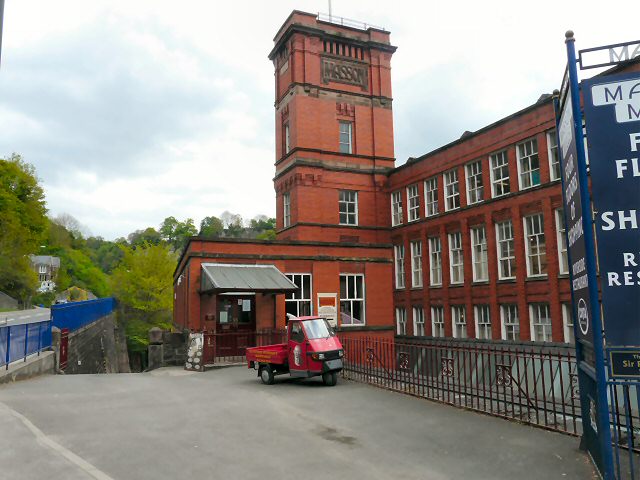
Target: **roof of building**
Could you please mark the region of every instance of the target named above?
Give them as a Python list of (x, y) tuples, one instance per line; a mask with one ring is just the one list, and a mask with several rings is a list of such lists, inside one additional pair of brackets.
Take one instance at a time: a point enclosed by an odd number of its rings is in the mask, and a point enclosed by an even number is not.
[(36, 265), (41, 264), (45, 264), (55, 268), (60, 268), (60, 258), (58, 257), (46, 255), (31, 255), (30, 258), (32, 263)]
[(228, 292), (247, 292), (280, 293), (294, 292), (299, 288), (292, 282), (273, 265), (216, 264), (212, 263), (202, 263), (202, 274), (201, 292), (213, 292), (217, 293)]

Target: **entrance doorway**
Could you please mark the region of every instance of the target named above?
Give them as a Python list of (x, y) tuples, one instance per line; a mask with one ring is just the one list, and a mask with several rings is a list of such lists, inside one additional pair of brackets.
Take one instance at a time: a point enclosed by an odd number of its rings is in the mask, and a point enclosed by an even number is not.
[(255, 294), (219, 294), (217, 297), (216, 307), (217, 311), (216, 320), (216, 333), (225, 335), (216, 335), (217, 344), (216, 351), (216, 356), (234, 356), (243, 355), (246, 348), (252, 346), (255, 341), (256, 322), (255, 305)]

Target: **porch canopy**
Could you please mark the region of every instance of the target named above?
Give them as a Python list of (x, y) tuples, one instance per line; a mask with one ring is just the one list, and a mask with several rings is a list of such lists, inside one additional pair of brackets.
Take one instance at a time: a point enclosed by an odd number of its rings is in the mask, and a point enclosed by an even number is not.
[(202, 263), (201, 293), (249, 292), (264, 293), (286, 293), (298, 291), (298, 287), (292, 282), (273, 265), (254, 265), (232, 264)]

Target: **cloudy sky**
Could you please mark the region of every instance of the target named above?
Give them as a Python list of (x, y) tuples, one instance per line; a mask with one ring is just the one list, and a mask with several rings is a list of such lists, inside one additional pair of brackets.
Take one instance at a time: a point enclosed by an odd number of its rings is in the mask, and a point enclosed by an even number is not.
[[(51, 214), (71, 213), (94, 234), (112, 239), (149, 226), (157, 227), (166, 216), (200, 219), (229, 210), (248, 219), (258, 214), (275, 215), (275, 196), (271, 181), (274, 171), (273, 67), (267, 58), (275, 33), (292, 9), (327, 12), (327, 0), (183, 1), (139, 0), (6, 0), (0, 76), (0, 158), (17, 152), (35, 166), (45, 188)], [(580, 48), (640, 39), (637, 17), (635, 0), (615, 0), (605, 11), (598, 1), (415, 1), (333, 0), (333, 14), (386, 27), (398, 49), (393, 59), (394, 121), (397, 165), (458, 138), (466, 130), (476, 130), (535, 102), (539, 95), (558, 87), (565, 65), (564, 32), (573, 28)]]

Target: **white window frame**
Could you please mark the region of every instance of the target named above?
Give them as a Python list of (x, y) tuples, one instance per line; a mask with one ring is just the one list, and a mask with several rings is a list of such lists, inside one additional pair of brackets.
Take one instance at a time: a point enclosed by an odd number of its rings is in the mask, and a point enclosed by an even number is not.
[[(296, 304), (296, 316), (313, 315), (313, 303), (312, 299), (313, 295), (313, 282), (311, 273), (285, 273), (285, 276), (296, 285), (299, 287), (299, 291), (288, 293), (285, 294), (285, 312), (287, 303)], [(303, 312), (300, 311), (300, 304), (306, 304), (307, 302), (309, 306), (309, 313)], [(306, 282), (308, 282), (309, 297), (308, 298), (304, 296), (304, 287)]]
[(284, 153), (287, 154), (289, 153), (291, 149), (290, 138), (290, 125), (287, 121), (284, 125)]
[(569, 271), (567, 244), (566, 232), (564, 222), (564, 214), (562, 209), (556, 209), (555, 212), (557, 245), (558, 253), (559, 273), (562, 275), (567, 275)]
[(514, 341), (520, 341), (520, 321), (518, 309), (518, 304), (500, 304), (501, 328), (501, 337), (503, 340)]
[(464, 305), (452, 305), (451, 310), (452, 328), (453, 338), (462, 338), (460, 339), (468, 338), (468, 334), (466, 316), (466, 310)]
[(429, 249), (430, 273), (430, 286), (442, 286), (442, 243), (440, 237), (428, 237)]
[(453, 169), (443, 173), (444, 196), (445, 200), (445, 211), (451, 211), (460, 208), (460, 195), (459, 186), (458, 169)]
[(476, 161), (469, 163), (465, 166), (467, 197), (467, 205), (476, 204), (482, 202), (484, 199), (484, 189), (482, 173), (482, 160), (476, 160)]
[[(510, 219), (502, 222), (496, 223), (495, 227), (496, 235), (496, 241), (498, 268), (498, 276), (500, 280), (511, 280), (516, 278), (516, 268), (515, 245), (513, 223)], [(509, 233), (510, 237), (505, 236)]]
[[(540, 166), (537, 139), (535, 138), (531, 138), (516, 144), (516, 149), (518, 172), (519, 190), (525, 190), (537, 186), (541, 184), (540, 171)], [(534, 183), (537, 171), (537, 183)], [(530, 151), (528, 151), (527, 145), (530, 147)], [(537, 167), (533, 166), (537, 162)]]
[(404, 261), (405, 249), (403, 244), (394, 245), (394, 256), (395, 278), (395, 289), (405, 289), (405, 274), (404, 270), (405, 266)]
[(290, 192), (283, 193), (283, 228), (288, 228), (291, 224), (291, 205)]
[[(364, 274), (340, 274), (340, 287), (344, 277), (346, 285), (345, 291), (347, 295), (343, 298), (340, 294), (340, 320), (340, 325), (345, 327), (366, 325), (366, 287)], [(353, 318), (353, 304), (357, 302), (361, 304), (361, 318), (359, 323), (343, 323), (343, 319), (348, 315), (343, 314), (343, 304), (348, 305), (349, 309), (348, 314), (349, 318)], [(349, 296), (349, 283), (351, 279), (354, 283), (354, 288), (355, 294), (353, 297)], [(357, 296), (357, 284), (361, 282), (361, 288), (362, 296)], [(342, 287), (340, 292), (342, 295)]]
[(574, 345), (575, 343), (574, 329), (573, 316), (573, 312), (571, 303), (564, 303), (564, 301), (561, 305), (562, 311), (563, 324), (564, 338), (564, 342), (570, 344)]
[(470, 228), (472, 259), (473, 281), (478, 282), (489, 281), (488, 262), (488, 250), (486, 234), (486, 229), (484, 225)]
[(419, 211), (420, 207), (419, 202), (419, 189), (418, 184), (413, 184), (406, 188), (407, 195), (408, 215), (408, 222), (412, 222), (417, 220), (420, 218)]
[(490, 172), (491, 182), (492, 198), (494, 198), (506, 195), (510, 193), (510, 184), (509, 165), (507, 151), (504, 150), (490, 155)]
[(549, 162), (550, 176), (550, 181), (560, 180), (561, 176), (561, 170), (558, 146), (557, 141), (556, 129), (548, 131), (546, 134), (547, 142), (547, 149)]
[(431, 309), (432, 333), (432, 336), (440, 338), (445, 337), (444, 306), (432, 306)]
[[(346, 154), (353, 154), (353, 122), (347, 121), (339, 121), (339, 152)], [(347, 135), (347, 141), (343, 141), (343, 135)], [(344, 132), (343, 127), (348, 127)]]
[(435, 215), (439, 213), (438, 198), (438, 178), (439, 177), (435, 176), (424, 181), (425, 209), (425, 216), (427, 217)]
[[(358, 226), (358, 192), (353, 190), (339, 190), (339, 225), (345, 225)], [(346, 217), (346, 222), (341, 221), (344, 214)], [(350, 206), (353, 206), (354, 211), (350, 212)]]
[[(523, 221), (525, 237), (525, 247), (527, 274), (528, 277), (545, 277), (547, 273), (546, 245), (544, 227), (544, 217), (542, 213), (524, 216)], [(536, 224), (541, 225), (541, 231), (532, 232), (531, 226)], [(532, 253), (532, 245), (536, 247), (537, 253)], [(539, 217), (539, 221), (533, 220)]]
[(415, 240), (410, 242), (411, 263), (412, 279), (412, 288), (419, 288), (423, 286), (422, 269), (422, 244), (421, 240)]
[(425, 336), (426, 332), (425, 327), (425, 316), (423, 307), (418, 307), (414, 306), (412, 309), (413, 323), (413, 336)]
[(402, 194), (400, 190), (391, 193), (391, 214), (392, 226), (402, 225), (403, 221)]
[(396, 323), (396, 335), (407, 335), (406, 331), (407, 315), (406, 308), (402, 307), (395, 307)]
[(474, 305), (474, 313), (476, 334), (476, 338), (481, 339), (488, 340), (492, 340), (492, 328), (490, 312), (490, 307), (487, 303), (482, 305)]
[[(531, 340), (541, 342), (552, 342), (552, 322), (550, 312), (550, 307), (548, 303), (530, 303), (529, 308), (530, 324)], [(538, 335), (538, 329), (535, 327), (541, 327), (542, 331)], [(540, 315), (544, 313), (547, 315)]]
[(450, 277), (450, 284), (464, 284), (464, 257), (462, 241), (462, 233), (460, 232), (448, 233), (449, 255)]

